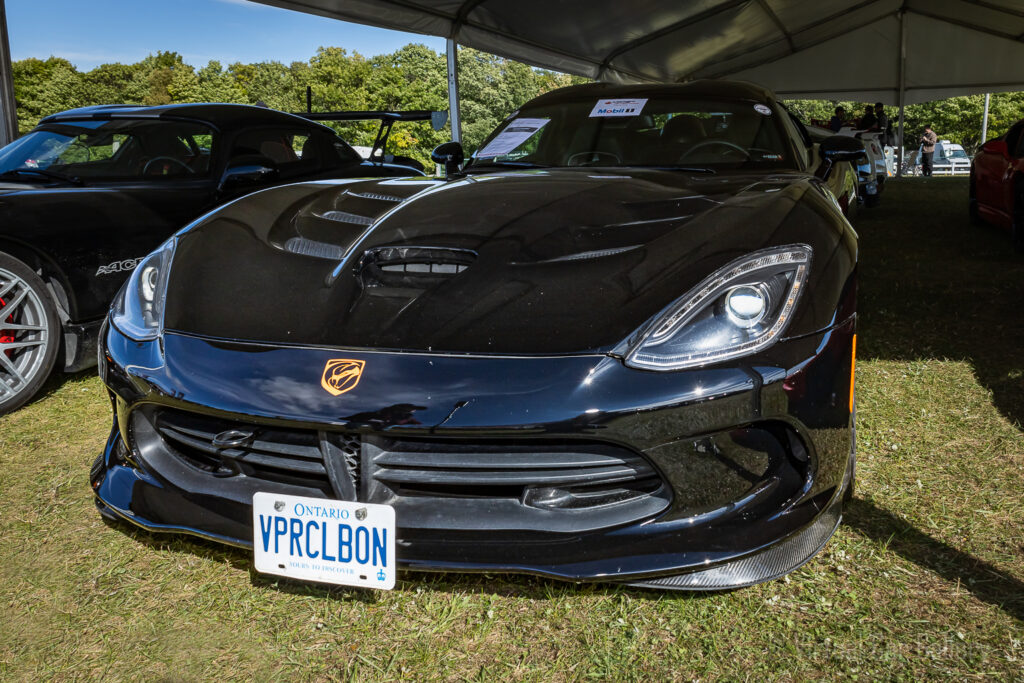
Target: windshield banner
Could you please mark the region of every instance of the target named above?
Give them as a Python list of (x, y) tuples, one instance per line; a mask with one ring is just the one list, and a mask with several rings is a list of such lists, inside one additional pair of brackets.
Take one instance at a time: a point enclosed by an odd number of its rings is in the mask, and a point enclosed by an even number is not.
[(645, 98), (641, 99), (607, 99), (599, 100), (589, 115), (590, 118), (601, 117), (625, 117), (638, 116), (641, 112), (648, 100)]
[(483, 149), (475, 155), (479, 158), (495, 157), (509, 154), (543, 128), (551, 120), (546, 118), (520, 118), (514, 120)]

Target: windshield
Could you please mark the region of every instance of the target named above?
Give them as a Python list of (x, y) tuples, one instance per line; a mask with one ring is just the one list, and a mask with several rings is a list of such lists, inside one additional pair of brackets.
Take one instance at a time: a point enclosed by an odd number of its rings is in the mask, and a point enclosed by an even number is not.
[(527, 105), (504, 121), (473, 154), (471, 168), (508, 165), (557, 167), (588, 166), (633, 166), (725, 168), (796, 168), (796, 163), (776, 113), (764, 104), (741, 100), (714, 100), (676, 97), (620, 99), (581, 98), (577, 101)]
[(212, 129), (196, 123), (154, 120), (118, 120), (101, 121), (90, 120), (46, 124), (0, 150), (0, 175), (15, 176), (27, 180), (65, 177), (79, 179), (191, 178), (205, 176), (209, 170), (214, 137)]

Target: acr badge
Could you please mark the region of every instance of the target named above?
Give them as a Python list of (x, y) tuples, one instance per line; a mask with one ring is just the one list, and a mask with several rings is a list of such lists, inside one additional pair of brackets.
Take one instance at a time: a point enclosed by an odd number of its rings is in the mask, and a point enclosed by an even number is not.
[(322, 388), (332, 395), (336, 396), (354, 389), (358, 384), (366, 361), (350, 359), (332, 359), (327, 361), (323, 373), (321, 382)]

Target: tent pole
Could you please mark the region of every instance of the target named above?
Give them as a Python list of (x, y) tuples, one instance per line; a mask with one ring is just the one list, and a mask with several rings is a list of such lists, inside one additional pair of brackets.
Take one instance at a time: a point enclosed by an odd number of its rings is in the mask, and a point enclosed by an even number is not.
[(981, 134), (981, 144), (985, 144), (987, 137), (987, 133), (990, 102), (990, 93), (986, 93), (984, 103), (984, 110)]
[(458, 46), (454, 39), (450, 37), (446, 40), (447, 58), (447, 71), (449, 102), (449, 116), (451, 125), (452, 141), (462, 142), (462, 134), (458, 86), (458, 57), (457, 52)]
[(0, 146), (8, 144), (18, 136), (18, 130), (12, 70), (10, 58), (6, 14), (4, 0), (0, 0)]
[(904, 154), (905, 89), (906, 51), (906, 25), (905, 12), (899, 12), (900, 30), (899, 55), (899, 82), (898, 103), (899, 107), (898, 124), (898, 159), (896, 173), (897, 177), (902, 177), (903, 172)]

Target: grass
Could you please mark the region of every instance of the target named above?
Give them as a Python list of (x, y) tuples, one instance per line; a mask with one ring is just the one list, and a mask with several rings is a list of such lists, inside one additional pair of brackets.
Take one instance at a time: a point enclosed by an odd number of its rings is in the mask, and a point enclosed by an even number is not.
[(677, 680), (1020, 678), (1024, 667), (1024, 352), (1024, 257), (1011, 253), (1007, 235), (966, 223), (964, 180), (933, 178), (894, 182), (879, 209), (861, 214), (861, 278), (858, 380), (859, 481), (857, 495), (835, 537), (818, 557), (784, 580), (723, 594), (672, 594), (508, 576), (402, 574), (395, 592), (379, 593), (282, 583), (254, 574), (248, 553), (181, 537), (156, 536), (103, 524), (93, 507), (86, 474), (109, 429), (109, 409), (98, 379), (87, 374), (51, 380), (46, 396), (0, 421), (0, 680), (140, 679), (381, 680), (389, 679), (514, 680), (648, 679)]

